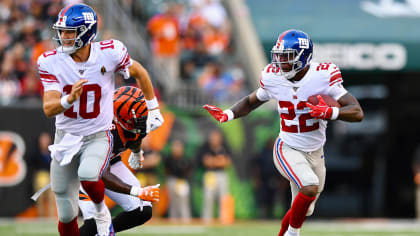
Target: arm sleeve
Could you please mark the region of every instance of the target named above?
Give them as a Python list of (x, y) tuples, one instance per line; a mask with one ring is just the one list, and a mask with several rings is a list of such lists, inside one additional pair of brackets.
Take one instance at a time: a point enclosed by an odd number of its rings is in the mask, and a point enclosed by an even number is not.
[[(272, 98), (270, 94), (265, 87), (265, 82), (263, 80), (264, 71), (267, 70), (265, 69), (261, 72), (259, 82), (260, 86), (257, 91), (256, 94), (258, 100), (262, 101), (266, 101)], [(265, 67), (267, 68), (267, 66)]]
[(332, 68), (328, 70), (329, 76), (329, 83), (328, 94), (332, 97), (337, 100), (347, 93), (347, 90), (342, 86), (343, 81), (340, 69), (335, 65), (333, 64), (329, 67)]
[(41, 81), (44, 88), (44, 91), (56, 90), (61, 92), (59, 82), (57, 78), (49, 69), (48, 64), (44, 55), (40, 55), (38, 59), (38, 70), (40, 78)]
[(264, 89), (260, 87), (260, 88), (257, 89), (256, 96), (258, 99), (258, 100), (262, 101), (266, 101), (270, 99), (271, 97), (269, 93)]
[(123, 43), (117, 40), (114, 40), (115, 49), (117, 49), (113, 51), (116, 53), (115, 58), (118, 58), (116, 67), (115, 72), (121, 74), (126, 79), (130, 78), (129, 69), (128, 69), (133, 63), (133, 62), (127, 50), (127, 49)]

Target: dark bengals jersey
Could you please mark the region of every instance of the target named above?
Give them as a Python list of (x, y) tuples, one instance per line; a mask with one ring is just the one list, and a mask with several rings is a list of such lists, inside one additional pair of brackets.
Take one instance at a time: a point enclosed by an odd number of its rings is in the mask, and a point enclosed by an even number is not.
[(139, 148), (141, 144), (141, 140), (146, 136), (144, 136), (127, 131), (123, 129), (119, 126), (114, 124), (116, 128), (112, 131), (114, 141), (112, 155), (111, 154), (110, 160), (112, 160), (118, 156), (129, 148), (134, 150)]

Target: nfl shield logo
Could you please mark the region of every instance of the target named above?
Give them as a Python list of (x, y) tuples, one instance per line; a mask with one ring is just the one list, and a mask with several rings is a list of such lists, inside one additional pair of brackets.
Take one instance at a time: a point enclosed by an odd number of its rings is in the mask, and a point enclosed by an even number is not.
[(78, 70), (81, 76), (82, 74), (83, 76), (83, 74), (85, 70), (84, 69), (80, 69)]

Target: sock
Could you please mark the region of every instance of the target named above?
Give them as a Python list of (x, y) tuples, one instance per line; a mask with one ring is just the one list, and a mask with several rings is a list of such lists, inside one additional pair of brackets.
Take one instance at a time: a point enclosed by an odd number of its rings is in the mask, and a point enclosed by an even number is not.
[(143, 224), (152, 218), (152, 207), (148, 206), (144, 206), (142, 211), (140, 211), (140, 207), (128, 212), (122, 212), (116, 216), (113, 220), (113, 224), (115, 232), (119, 232), (138, 226)]
[(80, 234), (80, 236), (93, 236), (97, 234), (97, 229), (95, 220), (93, 218), (91, 219), (85, 220), (83, 225), (79, 228)]
[(103, 181), (100, 178), (100, 180), (96, 182), (94, 181), (81, 181), (82, 186), (92, 201), (96, 204), (100, 204), (104, 199), (104, 195), (105, 189)]
[(296, 229), (301, 228), (302, 225), (306, 218), (306, 214), (308, 211), (310, 204), (316, 199), (315, 195), (314, 197), (310, 197), (303, 194), (303, 193), (299, 192), (293, 202), (292, 206), (290, 210), (291, 211), (290, 218), (290, 226), (291, 226)]
[(289, 224), (290, 220), (290, 216), (291, 210), (289, 209), (285, 215), (283, 219), (281, 224), (281, 228), (279, 233), (278, 236), (283, 236), (286, 231), (287, 231)]
[(289, 225), (288, 230), (289, 233), (292, 233), (297, 235), (298, 233), (299, 235), (300, 229), (301, 228), (295, 228)]
[(58, 224), (58, 229), (60, 236), (75, 236), (80, 235), (80, 234), (77, 222), (77, 215), (73, 220), (68, 223), (62, 223), (60, 220)]

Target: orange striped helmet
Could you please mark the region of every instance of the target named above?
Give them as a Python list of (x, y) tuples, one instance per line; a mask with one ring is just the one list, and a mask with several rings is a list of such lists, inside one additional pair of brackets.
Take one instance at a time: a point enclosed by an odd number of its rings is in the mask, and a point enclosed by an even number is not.
[(144, 96), (142, 92), (139, 88), (128, 86), (124, 86), (115, 90), (113, 103), (114, 105), (114, 120), (116, 124), (121, 126), (125, 130), (135, 133), (146, 134), (146, 123), (148, 111)]

